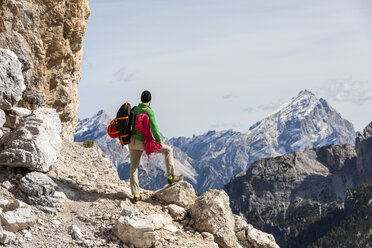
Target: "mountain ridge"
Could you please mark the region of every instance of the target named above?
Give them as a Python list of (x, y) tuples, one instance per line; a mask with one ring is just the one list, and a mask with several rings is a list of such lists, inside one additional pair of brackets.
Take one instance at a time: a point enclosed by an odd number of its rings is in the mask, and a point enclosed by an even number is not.
[[(197, 193), (201, 193), (213, 188), (221, 188), (234, 176), (248, 168), (250, 164), (262, 158), (277, 156), (295, 151), (299, 151), (322, 145), (351, 143), (355, 138), (355, 132), (352, 124), (343, 118), (323, 99), (318, 99), (311, 91), (303, 90), (298, 95), (282, 106), (275, 112), (253, 125), (244, 133), (235, 131), (231, 129), (222, 131), (211, 130), (203, 134), (188, 138), (184, 137), (172, 138), (168, 140), (164, 138), (165, 142), (173, 147), (176, 166), (180, 168), (180, 172), (185, 173), (186, 178), (195, 188)], [(106, 134), (106, 130), (111, 118), (101, 109), (95, 116), (79, 121), (74, 141), (83, 141), (89, 139), (95, 140), (102, 150), (110, 156), (118, 169), (121, 178), (127, 180), (129, 176), (129, 155), (127, 149), (122, 150), (117, 140), (109, 138)], [(166, 182), (164, 178), (165, 170), (164, 162), (162, 156), (154, 156), (154, 159), (148, 160), (144, 158), (139, 172), (143, 187), (147, 189), (154, 189)]]
[[(314, 94), (307, 90), (303, 90), (289, 102), (283, 105), (275, 112), (250, 127), (247, 132), (243, 133), (231, 131), (231, 139), (223, 139), (224, 135), (230, 131), (208, 131), (208, 132), (201, 135), (190, 138), (181, 137), (169, 139), (171, 143), (179, 148), (192, 158), (198, 161), (195, 167), (201, 171), (199, 173), (201, 182), (197, 188), (201, 193), (210, 187), (215, 188), (221, 187), (228, 182), (229, 178), (248, 168), (250, 164), (262, 158), (277, 156), (296, 151), (300, 151), (319, 146), (334, 144), (353, 144), (356, 135), (352, 124), (343, 118), (323, 99), (317, 99)], [(215, 182), (207, 183), (202, 179), (210, 173), (214, 174), (207, 179)], [(224, 174), (218, 173), (223, 170)], [(230, 167), (227, 171), (225, 167)]]

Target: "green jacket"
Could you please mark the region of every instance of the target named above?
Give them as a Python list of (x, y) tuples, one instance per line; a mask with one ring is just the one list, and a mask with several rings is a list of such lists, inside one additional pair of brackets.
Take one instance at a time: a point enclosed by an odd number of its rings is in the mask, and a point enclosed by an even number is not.
[[(149, 121), (150, 129), (153, 135), (155, 140), (160, 143), (162, 142), (160, 133), (155, 118), (154, 112), (149, 105), (141, 103), (139, 105), (134, 108), (134, 113), (137, 115), (145, 113), (145, 111), (148, 107), (147, 114), (149, 117)], [(141, 132), (139, 131), (135, 132), (134, 130), (138, 130), (135, 124), (136, 119), (134, 119), (132, 123), (132, 130), (134, 131), (132, 137), (131, 135), (131, 140), (133, 140), (135, 135), (135, 140), (143, 141), (143, 137)]]

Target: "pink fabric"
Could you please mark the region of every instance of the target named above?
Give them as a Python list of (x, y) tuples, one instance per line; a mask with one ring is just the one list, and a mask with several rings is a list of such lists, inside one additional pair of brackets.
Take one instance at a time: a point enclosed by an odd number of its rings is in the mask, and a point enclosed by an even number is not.
[(149, 118), (147, 114), (147, 108), (144, 114), (139, 114), (136, 119), (136, 122), (137, 130), (142, 132), (144, 149), (148, 158), (150, 158), (152, 153), (156, 151), (160, 151), (162, 148), (162, 144), (154, 140), (152, 133), (149, 126)]

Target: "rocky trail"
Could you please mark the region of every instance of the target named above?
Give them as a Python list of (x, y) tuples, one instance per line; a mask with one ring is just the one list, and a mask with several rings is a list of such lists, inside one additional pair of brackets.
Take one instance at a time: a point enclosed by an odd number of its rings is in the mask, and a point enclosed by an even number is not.
[[(197, 199), (190, 184), (183, 182), (164, 190), (174, 190), (163, 194), (169, 202), (173, 201), (179, 205), (172, 204), (156, 199), (163, 199), (161, 192), (141, 191), (143, 201), (133, 204), (130, 200), (130, 189), (128, 183), (119, 179), (115, 168), (112, 163), (98, 147), (86, 148), (79, 144), (64, 140), (60, 155), (52, 170), (47, 174), (53, 183), (47, 181), (42, 177), (37, 177), (31, 186), (35, 188), (40, 187), (42, 193), (33, 197), (45, 198), (36, 205), (28, 205), (30, 195), (28, 196), (20, 190), (24, 178), (31, 174), (46, 175), (38, 172), (29, 173), (27, 169), (5, 167), (1, 167), (0, 185), (0, 206), (3, 210), (3, 214), (16, 209), (25, 208), (31, 210), (29, 216), (18, 216), (16, 222), (25, 222), (30, 227), (14, 232), (8, 232), (9, 228), (5, 224), (2, 241), (9, 247), (157, 247), (218, 247), (213, 234), (209, 232), (201, 232), (194, 229), (193, 224), (197, 223), (190, 215), (190, 205)], [(223, 237), (220, 243), (237, 242), (234, 231), (235, 227), (235, 219), (228, 205), (219, 211), (230, 211), (230, 216), (220, 215), (224, 218), (230, 217), (233, 226), (220, 228), (231, 235), (227, 238)], [(266, 244), (272, 242), (271, 247), (275, 247), (272, 236), (265, 234), (260, 238), (268, 238)], [(245, 247), (267, 247), (265, 246), (253, 246), (244, 236)], [(198, 206), (202, 210), (209, 201)], [(227, 196), (224, 192), (225, 196), (225, 204), (229, 203)], [(49, 190), (54, 182), (55, 191)], [(214, 215), (218, 213), (213, 211), (208, 213)], [(195, 218), (201, 219), (197, 212)], [(119, 219), (127, 217), (128, 221), (123, 220)], [(132, 237), (125, 237), (129, 232)], [(235, 247), (233, 245), (220, 247)], [(126, 239), (127, 243), (119, 238)], [(13, 204), (13, 207), (5, 207)], [(187, 198), (188, 193), (191, 197)]]

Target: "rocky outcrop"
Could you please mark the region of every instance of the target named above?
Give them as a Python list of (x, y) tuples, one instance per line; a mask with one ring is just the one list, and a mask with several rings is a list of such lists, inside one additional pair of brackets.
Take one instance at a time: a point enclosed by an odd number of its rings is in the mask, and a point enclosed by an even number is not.
[(355, 148), (358, 156), (357, 157), (357, 169), (361, 176), (361, 181), (364, 182), (371, 182), (372, 180), (372, 126), (372, 122), (362, 131), (364, 132), (360, 133), (356, 139), (356, 146)]
[(229, 198), (224, 190), (209, 190), (209, 191), (198, 197), (190, 212), (192, 226), (206, 236), (211, 233), (214, 241), (221, 247), (229, 247), (233, 248), (240, 247), (271, 248), (279, 248), (275, 241), (274, 237), (270, 234), (259, 231), (249, 224), (241, 217), (233, 214), (229, 206)]
[(25, 196), (29, 204), (36, 205), (40, 209), (49, 212), (55, 212), (56, 210), (61, 208), (63, 203), (63, 199), (56, 194), (57, 184), (49, 177), (45, 174), (38, 172), (30, 172), (20, 180), (19, 187), (21, 194)]
[(276, 244), (275, 239), (272, 234), (265, 233), (259, 230), (255, 229), (252, 225), (247, 223), (241, 216), (235, 215), (234, 214), (235, 220), (235, 226), (234, 230), (238, 239), (243, 246), (244, 247), (251, 247), (274, 248), (278, 248), (280, 247)]
[[(309, 211), (312, 217), (320, 216), (325, 210), (333, 208), (339, 208), (344, 201), (347, 189), (356, 185), (359, 177), (356, 168), (356, 153), (354, 147), (347, 145), (336, 145), (312, 149), (306, 151), (287, 154), (279, 157), (262, 159), (254, 163), (245, 173), (241, 173), (231, 180), (224, 188), (230, 197), (231, 201), (231, 207), (235, 213), (242, 213), (255, 227), (259, 227), (264, 231), (274, 234), (275, 238), (280, 246), (286, 247), (287, 236), (295, 235), (295, 233), (289, 233), (284, 227), (280, 227), (276, 224), (283, 215), (289, 218), (298, 212)], [(305, 214), (301, 217), (311, 217)]]
[(191, 184), (188, 183), (188, 182), (182, 181), (170, 186), (166, 185), (165, 187), (157, 191), (153, 194), (153, 198), (171, 204), (173, 203), (185, 208), (189, 208), (194, 204), (196, 197), (195, 191)]
[(9, 109), (16, 105), (21, 98), (22, 97), (22, 93), (26, 88), (23, 77), (21, 68), (21, 64), (18, 59), (16, 55), (11, 51), (7, 49), (0, 49), (0, 109)]
[(0, 146), (4, 149), (0, 153), (0, 164), (15, 167), (25, 167), (32, 171), (47, 172), (51, 170), (52, 166), (56, 161), (61, 148), (62, 142), (60, 135), (61, 127), (60, 120), (54, 109), (40, 108), (33, 112), (33, 114), (27, 117), (17, 128), (14, 132), (9, 133), (2, 138), (0, 142)]
[(45, 97), (47, 106), (56, 109), (62, 121), (63, 137), (72, 139), (76, 127), (78, 102), (79, 102), (78, 89), (78, 84), (81, 77), (81, 69), (83, 49), (83, 41), (90, 12), (87, 0), (77, 0), (55, 1), (46, 0), (34, 1), (25, 1), (5, 0), (0, 2), (0, 48), (6, 48), (12, 50), (18, 57), (22, 65), (22, 71), (26, 86), (25, 99), (29, 101), (31, 105), (40, 105)]
[(264, 212), (264, 209), (270, 208), (271, 210), (268, 215), (277, 213), (286, 210), (291, 202), (300, 199), (312, 199), (321, 202), (343, 201), (346, 193), (346, 189), (353, 186), (355, 176), (356, 154), (354, 148), (349, 145), (337, 145), (318, 148), (305, 151), (288, 154), (278, 157), (259, 160), (250, 167), (247, 172), (239, 174), (234, 178), (224, 188), (231, 198), (232, 208), (237, 212), (248, 212), (256, 209)]
[(234, 231), (235, 223), (234, 217), (229, 206), (229, 198), (226, 193), (222, 190), (209, 190), (209, 191), (200, 196), (192, 207), (190, 214), (194, 222), (193, 227), (197, 230), (201, 232), (209, 232), (213, 234), (217, 243), (218, 243), (220, 247), (227, 248), (233, 248), (241, 247), (238, 241)]

